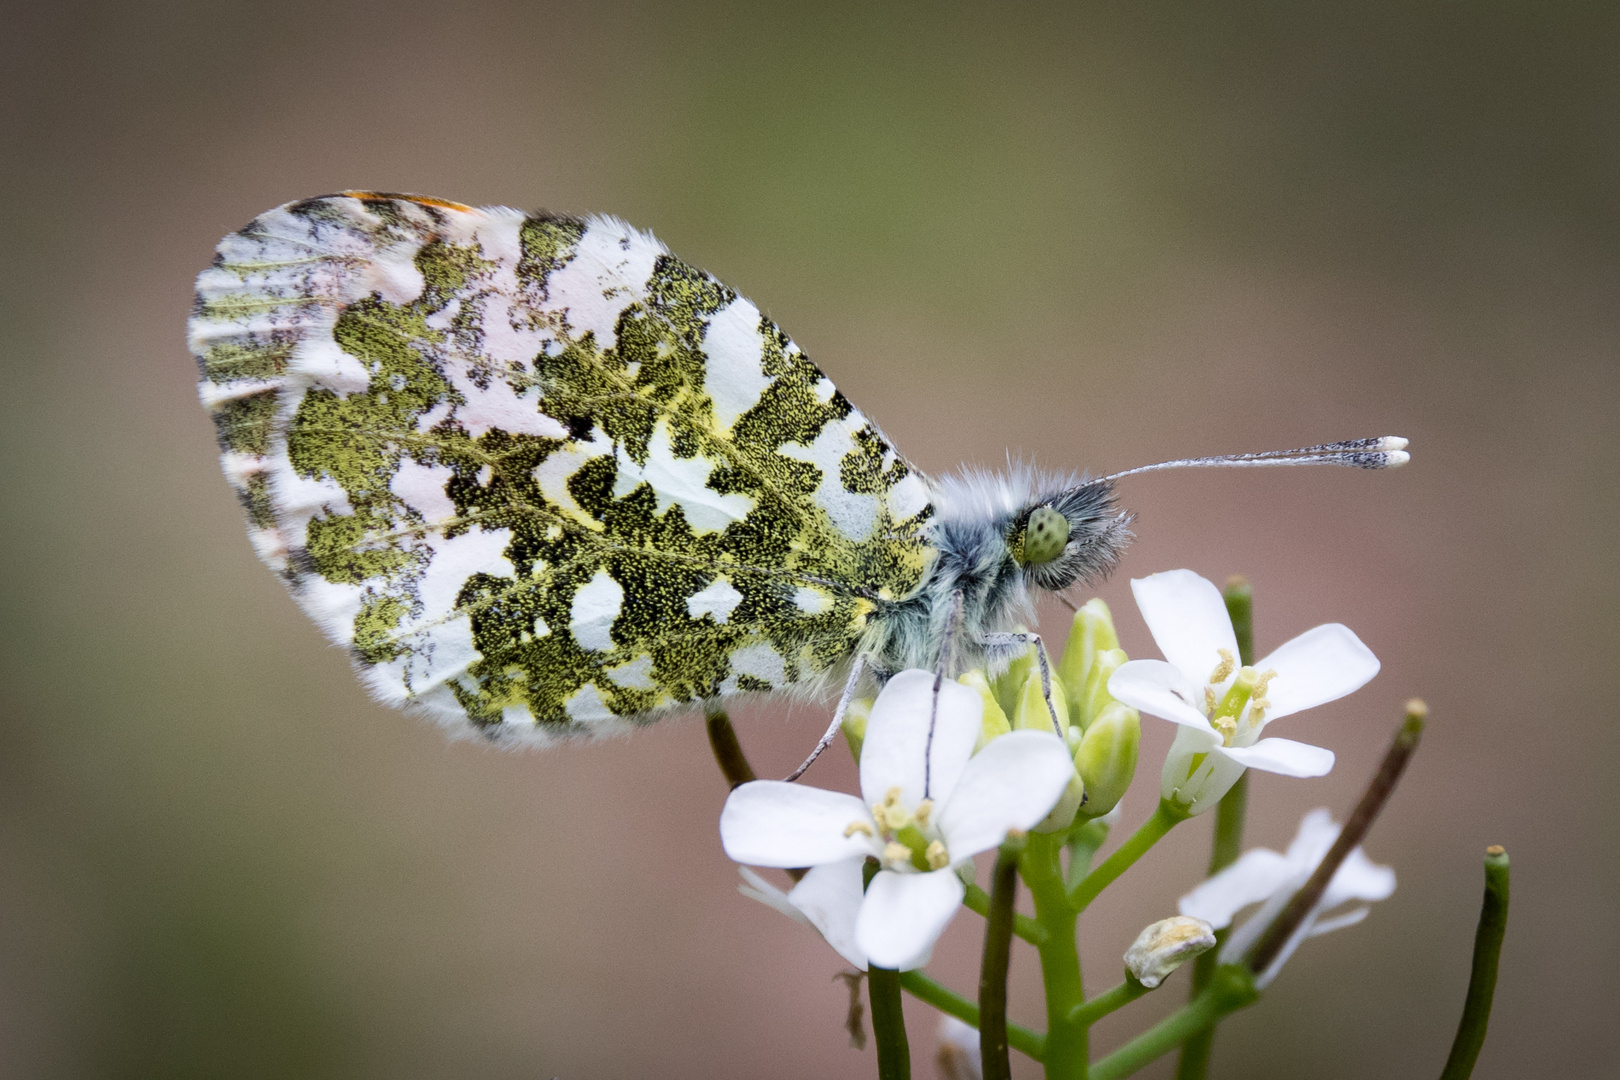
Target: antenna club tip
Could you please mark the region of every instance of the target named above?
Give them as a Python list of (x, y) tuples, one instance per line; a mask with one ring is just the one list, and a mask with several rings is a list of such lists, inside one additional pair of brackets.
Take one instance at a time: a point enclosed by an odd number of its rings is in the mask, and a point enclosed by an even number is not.
[(1396, 451), (1405, 450), (1409, 444), (1409, 440), (1403, 437), (1395, 436), (1386, 436), (1377, 440), (1374, 449), (1389, 451)]
[(1411, 460), (1411, 455), (1407, 452), (1402, 450), (1384, 451), (1383, 469), (1398, 468), (1405, 465)]

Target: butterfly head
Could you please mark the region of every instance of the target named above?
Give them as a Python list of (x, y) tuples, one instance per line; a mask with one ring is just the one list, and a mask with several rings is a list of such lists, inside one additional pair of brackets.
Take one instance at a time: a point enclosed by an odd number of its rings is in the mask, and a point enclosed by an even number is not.
[(1129, 527), (1130, 515), (1116, 508), (1112, 484), (1104, 479), (1080, 484), (1033, 500), (1012, 517), (1006, 529), (1007, 548), (1029, 586), (1049, 591), (1060, 591), (1080, 582), (1101, 578), (1111, 570), (1131, 537)]

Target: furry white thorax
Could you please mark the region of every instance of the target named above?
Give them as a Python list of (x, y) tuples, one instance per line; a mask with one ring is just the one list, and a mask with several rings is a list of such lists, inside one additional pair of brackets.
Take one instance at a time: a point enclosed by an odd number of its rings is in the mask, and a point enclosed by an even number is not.
[[(1033, 624), (1035, 590), (1056, 592), (1080, 582), (1094, 582), (1108, 575), (1130, 537), (1130, 515), (1115, 508), (1111, 483), (1079, 474), (1045, 472), (1023, 462), (1012, 462), (1005, 473), (969, 468), (933, 481), (930, 494), (935, 511), (929, 539), (938, 552), (918, 591), (877, 618), (866, 652), (881, 674), (916, 667), (935, 669), (943, 661), (949, 675), (980, 664), (1000, 670), (1018, 650), (986, 646), (985, 637), (1018, 631), (1021, 624)], [(1031, 511), (1044, 505), (1060, 511), (1069, 522), (1070, 536), (1060, 557), (1044, 564), (1024, 564), (1016, 557), (1015, 543)], [(952, 627), (953, 611), (960, 605), (959, 623)]]

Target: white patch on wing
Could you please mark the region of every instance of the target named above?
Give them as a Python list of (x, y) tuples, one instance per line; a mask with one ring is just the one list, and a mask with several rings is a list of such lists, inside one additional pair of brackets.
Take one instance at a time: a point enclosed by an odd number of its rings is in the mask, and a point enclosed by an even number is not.
[(718, 578), (687, 600), (687, 609), (690, 617), (695, 620), (700, 619), (705, 615), (712, 615), (717, 623), (726, 623), (730, 615), (743, 598), (741, 593), (725, 578)]
[(867, 424), (857, 412), (843, 419), (826, 423), (811, 444), (787, 443), (780, 448), (782, 455), (814, 464), (822, 474), (814, 498), (844, 535), (857, 543), (871, 538), (881, 507), (881, 500), (876, 496), (856, 493), (845, 490), (841, 478), (841, 465), (844, 457), (857, 447), (852, 436)]
[(929, 492), (923, 478), (914, 472), (909, 474), (889, 489), (888, 496), (889, 509), (893, 519), (899, 523), (914, 517), (925, 509), (929, 503)]
[(487, 530), (475, 526), (467, 532), (451, 538), (433, 534), (424, 542), (433, 549), (432, 561), (418, 585), (418, 593), (423, 610), (421, 618), (430, 622), (454, 610), (459, 593), (469, 578), (480, 573), (503, 578), (513, 577), (516, 571), (504, 553), (512, 540), (511, 529)]
[(502, 712), (502, 725), (517, 727), (533, 727), (535, 723), (534, 717), (526, 705), (522, 704), (510, 704), (503, 707)]
[(581, 648), (594, 651), (610, 651), (613, 647), (610, 630), (621, 609), (624, 593), (622, 586), (603, 570), (598, 570), (589, 582), (577, 591), (572, 604), (570, 630)]
[(795, 592), (793, 598), (794, 605), (804, 614), (812, 616), (821, 614), (832, 608), (834, 602), (826, 593), (807, 586), (801, 586)]
[(626, 663), (608, 669), (605, 673), (608, 679), (617, 685), (626, 689), (647, 690), (657, 689), (652, 677), (653, 663), (651, 656), (641, 655)]
[(704, 389), (712, 400), (717, 426), (727, 432), (741, 415), (756, 405), (774, 379), (763, 371), (764, 340), (759, 333), (760, 314), (756, 306), (744, 298), (739, 298), (709, 319), (702, 347), (708, 358), (704, 376)]
[(718, 532), (733, 522), (742, 520), (755, 506), (754, 498), (739, 494), (722, 494), (707, 487), (707, 481), (713, 469), (711, 462), (704, 457), (678, 458), (674, 452), (667, 421), (660, 419), (650, 440), (646, 466), (639, 466), (627, 456), (620, 458), (613, 493), (616, 498), (622, 498), (644, 482), (651, 486), (656, 497), (657, 513), (661, 515), (672, 505), (680, 505), (688, 523), (696, 533)]
[(570, 261), (550, 274), (547, 280), (549, 308), (566, 310), (570, 333), (577, 338), (592, 332), (599, 348), (611, 348), (616, 342), (615, 328), (619, 317), (628, 306), (646, 299), (646, 285), (657, 257), (668, 252), (658, 242), (613, 218), (594, 218), (589, 221)]
[(403, 458), (390, 482), (390, 490), (408, 506), (420, 513), (429, 524), (440, 524), (451, 520), (457, 516), (455, 505), (446, 493), (447, 484), (454, 474), (449, 467), (423, 465), (410, 458)]
[(570, 719), (581, 724), (595, 725), (614, 720), (614, 715), (608, 707), (600, 692), (594, 684), (587, 684), (568, 698), (565, 704), (565, 710)]
[(786, 684), (785, 666), (781, 655), (768, 644), (757, 642), (742, 647), (733, 652), (729, 658), (732, 675), (722, 683), (722, 692), (736, 691), (736, 678), (745, 675), (763, 680), (772, 687), (779, 687)]

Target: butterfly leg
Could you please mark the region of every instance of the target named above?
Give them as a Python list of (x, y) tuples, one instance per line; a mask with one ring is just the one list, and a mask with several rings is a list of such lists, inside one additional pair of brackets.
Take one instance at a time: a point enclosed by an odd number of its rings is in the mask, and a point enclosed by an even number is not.
[(846, 712), (853, 698), (855, 691), (864, 672), (865, 658), (857, 652), (854, 658), (850, 675), (844, 687), (830, 724), (826, 731), (805, 761), (786, 778), (785, 782), (795, 782), (831, 744), (839, 730)]
[(1043, 640), (1039, 634), (1025, 632), (988, 634), (978, 639), (978, 644), (989, 649), (1026, 645), (1031, 643), (1035, 644), (1041, 676), (1042, 694), (1051, 718), (1054, 730), (1061, 738), (1064, 734), (1053, 702), (1050, 664)]

